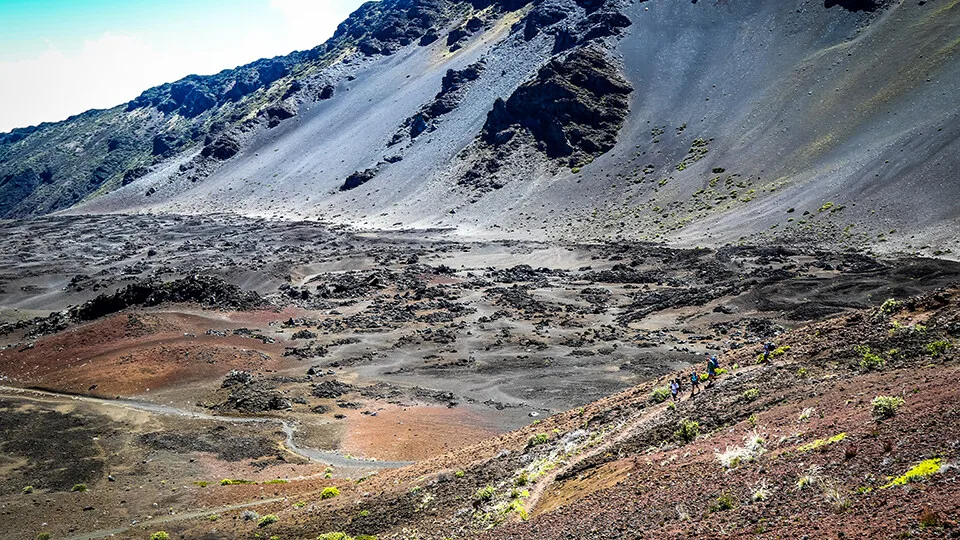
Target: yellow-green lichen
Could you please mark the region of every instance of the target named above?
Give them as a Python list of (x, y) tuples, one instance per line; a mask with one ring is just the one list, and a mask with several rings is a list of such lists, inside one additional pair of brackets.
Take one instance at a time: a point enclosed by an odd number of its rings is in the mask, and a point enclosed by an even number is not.
[(901, 476), (892, 480), (887, 484), (880, 487), (884, 489), (895, 486), (899, 486), (923, 480), (930, 476), (939, 472), (941, 468), (941, 458), (935, 458), (924, 460)]
[(807, 452), (821, 449), (833, 444), (841, 441), (846, 438), (846, 433), (843, 432), (827, 439), (817, 439), (810, 443), (798, 447), (797, 450), (801, 452)]

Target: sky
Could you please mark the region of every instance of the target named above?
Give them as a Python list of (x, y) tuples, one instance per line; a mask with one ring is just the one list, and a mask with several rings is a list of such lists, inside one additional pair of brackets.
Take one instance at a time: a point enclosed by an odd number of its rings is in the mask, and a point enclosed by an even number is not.
[(337, 25), (364, 1), (361, 0), (0, 0), (0, 133), (46, 121), (58, 121), (92, 108), (108, 108), (127, 102), (148, 88), (192, 74), (211, 74), (265, 57), (277, 56), (318, 46), (333, 34)]

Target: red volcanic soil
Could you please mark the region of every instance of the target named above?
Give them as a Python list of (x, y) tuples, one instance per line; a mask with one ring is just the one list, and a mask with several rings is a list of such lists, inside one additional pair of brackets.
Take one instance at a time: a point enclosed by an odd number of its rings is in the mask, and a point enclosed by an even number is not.
[[(243, 324), (237, 319), (227, 321), (224, 316), (175, 312), (154, 312), (116, 315), (68, 329), (60, 333), (40, 339), (31, 347), (0, 351), (0, 372), (17, 385), (40, 387), (59, 391), (108, 396), (139, 394), (151, 390), (181, 386), (188, 383), (219, 378), (232, 369), (254, 370), (276, 368), (279, 364), (284, 346), (277, 344), (264, 344), (259, 340), (241, 336), (205, 336), (207, 329), (239, 328)], [(253, 319), (264, 318), (254, 313), (248, 316)], [(275, 312), (268, 312), (272, 320), (278, 316)]]
[(346, 453), (362, 456), (375, 456), (380, 460), (403, 461), (414, 461), (440, 455), (484, 440), (496, 435), (498, 431), (482, 417), (464, 408), (452, 408), (432, 406), (400, 407), (389, 405), (375, 415), (351, 414), (347, 433), (342, 443), (342, 450)]

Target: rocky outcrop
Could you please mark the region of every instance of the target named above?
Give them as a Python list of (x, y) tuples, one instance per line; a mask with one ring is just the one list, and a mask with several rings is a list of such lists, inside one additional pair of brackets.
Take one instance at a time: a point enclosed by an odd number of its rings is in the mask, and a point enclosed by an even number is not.
[(448, 70), (442, 79), (440, 92), (435, 96), (434, 100), (420, 108), (417, 113), (407, 119), (391, 140), (389, 146), (402, 142), (407, 137), (414, 139), (425, 131), (430, 131), (436, 128), (436, 120), (457, 108), (466, 93), (469, 83), (479, 78), (486, 64), (481, 60), (461, 70)]
[(373, 179), (378, 172), (376, 168), (370, 168), (363, 171), (356, 171), (347, 177), (343, 184), (339, 188), (340, 191), (346, 191), (354, 189)]
[(70, 310), (70, 317), (78, 321), (93, 320), (122, 310), (132, 306), (148, 307), (170, 302), (193, 302), (208, 308), (235, 310), (248, 310), (263, 306), (265, 302), (256, 292), (243, 290), (218, 278), (209, 276), (192, 276), (165, 283), (154, 280), (143, 281), (131, 284), (111, 294), (103, 294)]
[(281, 101), (270, 105), (265, 108), (262, 113), (268, 120), (268, 128), (276, 127), (283, 120), (294, 117), (297, 113), (296, 109), (289, 103)]
[(619, 72), (618, 67), (604, 50), (598, 47), (586, 47), (550, 62), (540, 70), (535, 78), (522, 85), (506, 100), (498, 99), (489, 113), (481, 135), (483, 142), (495, 147), (506, 144), (521, 130), (529, 131), (540, 147), (550, 158), (564, 158), (569, 165), (575, 166), (607, 151), (614, 146), (617, 134), (628, 112), (628, 96), (633, 90)]
[(208, 137), (206, 144), (200, 154), (205, 157), (210, 157), (221, 161), (226, 160), (240, 152), (240, 142), (236, 137), (230, 134), (223, 134), (212, 140)]

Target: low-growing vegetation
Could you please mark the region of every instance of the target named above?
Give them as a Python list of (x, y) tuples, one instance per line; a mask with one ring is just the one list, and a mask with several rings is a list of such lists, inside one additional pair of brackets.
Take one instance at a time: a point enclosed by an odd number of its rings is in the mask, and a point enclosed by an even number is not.
[(651, 394), (650, 401), (654, 403), (662, 403), (667, 400), (670, 396), (670, 389), (666, 386), (654, 388)]
[(265, 527), (271, 524), (275, 523), (279, 521), (279, 517), (275, 514), (268, 514), (260, 518), (258, 522), (258, 527)]
[(942, 458), (933, 458), (924, 460), (901, 476), (893, 479), (879, 489), (884, 489), (896, 486), (901, 486), (910, 483), (922, 481), (936, 473), (940, 472), (942, 465)]
[(492, 485), (487, 485), (487, 486), (480, 488), (475, 492), (474, 496), (474, 500), (478, 502), (488, 502), (493, 499), (495, 493), (495, 489)]
[(796, 449), (800, 452), (822, 451), (831, 445), (844, 440), (847, 433), (843, 432), (826, 439), (817, 439), (807, 444), (800, 446)]
[(548, 434), (544, 433), (539, 433), (529, 438), (527, 443), (527, 447), (530, 448), (544, 444), (548, 442), (549, 438)]
[(231, 479), (225, 478), (220, 481), (220, 486), (233, 485), (240, 485), (255, 484), (255, 482), (250, 480), (238, 479)]
[(940, 340), (929, 343), (925, 347), (928, 354), (933, 357), (937, 357), (943, 354), (953, 346), (951, 342), (944, 340)]
[(678, 428), (674, 433), (674, 437), (681, 442), (688, 443), (694, 441), (700, 434), (700, 427), (698, 422), (684, 419), (678, 423)]
[(333, 498), (340, 495), (340, 490), (335, 487), (325, 487), (321, 492), (320, 496), (322, 500)]
[(864, 370), (878, 370), (883, 368), (885, 364), (885, 360), (880, 356), (872, 351), (868, 346), (861, 345), (855, 348), (856, 352), (862, 357), (859, 363), (860, 368)]
[(746, 435), (743, 446), (735, 447), (727, 447), (725, 451), (715, 453), (715, 457), (725, 469), (733, 469), (744, 463), (752, 462), (765, 453), (765, 439), (756, 430)]
[(903, 398), (896, 396), (885, 396), (881, 395), (874, 398), (871, 403), (874, 417), (879, 420), (891, 418), (896, 415), (897, 411), (905, 402)]

